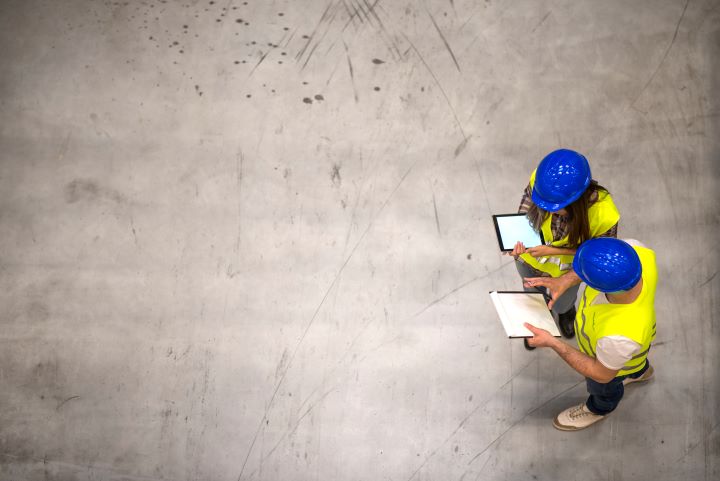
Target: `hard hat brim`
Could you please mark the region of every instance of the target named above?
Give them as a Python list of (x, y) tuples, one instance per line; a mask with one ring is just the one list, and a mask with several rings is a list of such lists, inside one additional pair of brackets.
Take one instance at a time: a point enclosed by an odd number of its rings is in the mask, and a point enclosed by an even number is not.
[(564, 202), (551, 202), (544, 199), (538, 194), (534, 185), (531, 194), (531, 199), (537, 206), (546, 211), (551, 212), (555, 212), (567, 206), (577, 200), (585, 191), (589, 185), (591, 180), (589, 176), (585, 183), (585, 187), (580, 191), (567, 198)]

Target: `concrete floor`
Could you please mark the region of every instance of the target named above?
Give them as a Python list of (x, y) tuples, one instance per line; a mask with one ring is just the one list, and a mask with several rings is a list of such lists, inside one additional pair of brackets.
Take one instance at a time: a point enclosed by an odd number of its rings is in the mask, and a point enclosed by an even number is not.
[[(720, 183), (720, 1), (450, 1), (327, 0), (305, 1), (178, 1), (2, 0), (0, 12), (0, 479), (5, 480), (703, 480), (720, 480), (719, 286)], [(619, 409), (599, 425), (579, 433), (556, 432), (550, 420), (560, 410), (585, 398), (584, 380), (550, 351), (525, 352), (520, 342), (506, 339), (486, 292), (521, 287), (511, 261), (498, 253), (489, 214), (515, 211), (531, 170), (548, 151), (570, 147), (587, 154), (596, 178), (613, 193), (622, 214), (620, 236), (640, 239), (657, 251), (661, 278), (657, 302), (659, 335), (651, 356), (658, 376), (647, 386), (630, 388)]]

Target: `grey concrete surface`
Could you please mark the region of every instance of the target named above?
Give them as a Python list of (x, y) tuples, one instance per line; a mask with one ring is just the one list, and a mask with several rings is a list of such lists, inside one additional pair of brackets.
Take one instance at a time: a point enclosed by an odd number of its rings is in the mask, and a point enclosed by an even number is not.
[[(718, 1), (392, 1), (384, 0), (251, 1), (177, 1), (3, 0), (0, 4), (0, 474), (2, 480), (708, 480), (720, 479), (719, 277), (718, 270), (720, 147), (720, 10)], [(649, 385), (630, 388), (619, 409), (596, 427), (577, 433), (556, 432), (550, 422), (558, 411), (586, 397), (582, 378), (550, 351), (525, 352), (520, 342), (505, 339), (486, 292), (493, 288), (520, 288), (511, 260), (498, 254), (489, 214), (515, 210), (531, 170), (547, 152), (563, 146), (586, 153), (597, 179), (613, 193), (622, 214), (620, 236), (640, 239), (657, 251), (661, 278), (657, 301), (659, 334), (651, 356), (658, 376)]]

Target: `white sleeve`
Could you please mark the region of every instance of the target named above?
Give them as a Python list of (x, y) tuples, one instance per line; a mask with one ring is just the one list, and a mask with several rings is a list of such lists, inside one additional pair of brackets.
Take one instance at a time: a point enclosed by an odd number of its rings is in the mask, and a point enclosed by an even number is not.
[(615, 370), (620, 370), (635, 354), (639, 353), (642, 347), (640, 344), (627, 337), (618, 335), (601, 337), (597, 342), (596, 347), (596, 357), (601, 364), (610, 369)]
[(629, 244), (634, 247), (640, 247), (647, 248), (647, 246), (641, 242), (635, 239), (621, 239), (623, 240)]

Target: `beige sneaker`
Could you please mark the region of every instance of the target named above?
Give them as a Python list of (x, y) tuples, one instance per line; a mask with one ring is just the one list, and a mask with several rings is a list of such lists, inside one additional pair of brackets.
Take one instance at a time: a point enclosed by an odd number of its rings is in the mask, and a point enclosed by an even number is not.
[(623, 380), (623, 385), (626, 386), (633, 383), (638, 382), (646, 382), (650, 380), (654, 377), (654, 369), (651, 365), (643, 374), (643, 375), (637, 378), (632, 378), (628, 377)]
[(554, 427), (560, 430), (567, 431), (575, 431), (584, 429), (597, 422), (605, 418), (605, 416), (595, 414), (589, 411), (585, 403), (583, 403), (576, 406), (571, 407), (559, 413), (553, 421)]

